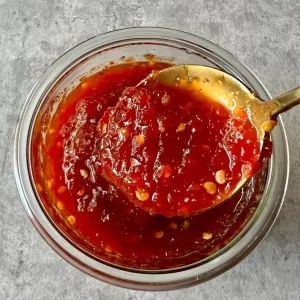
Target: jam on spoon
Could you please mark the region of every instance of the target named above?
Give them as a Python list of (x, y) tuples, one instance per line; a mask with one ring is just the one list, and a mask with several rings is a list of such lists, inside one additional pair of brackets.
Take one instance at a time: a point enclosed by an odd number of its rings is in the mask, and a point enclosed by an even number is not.
[(105, 113), (99, 124), (99, 133), (103, 140), (100, 152), (100, 158), (102, 165), (102, 175), (121, 190), (135, 205), (153, 214), (159, 213), (168, 216), (190, 216), (211, 208), (231, 197), (260, 168), (259, 159), (265, 133), (271, 131), (277, 122), (270, 118), (300, 103), (300, 87), (268, 102), (264, 102), (258, 99), (240, 82), (228, 74), (212, 68), (194, 65), (183, 65), (164, 69), (151, 75), (135, 88), (126, 90), (115, 107)]
[(106, 111), (98, 124), (98, 130), (101, 140), (99, 158), (101, 165), (101, 175), (121, 190), (134, 205), (147, 211), (151, 214), (161, 214), (168, 217), (177, 216), (190, 216), (206, 210), (214, 206), (228, 198), (243, 177), (247, 177), (259, 169), (259, 159), (260, 143), (257, 131), (244, 111), (236, 111), (234, 115), (221, 103), (211, 101), (196, 91), (184, 89), (175, 86), (167, 86), (155, 81), (150, 80), (139, 86), (125, 89), (116, 105)]

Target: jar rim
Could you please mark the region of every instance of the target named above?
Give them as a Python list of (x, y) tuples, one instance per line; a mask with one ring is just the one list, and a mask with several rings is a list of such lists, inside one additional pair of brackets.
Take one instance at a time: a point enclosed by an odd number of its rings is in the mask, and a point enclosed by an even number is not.
[[(112, 284), (130, 288), (146, 290), (163, 290), (184, 287), (208, 280), (224, 272), (239, 262), (253, 250), (269, 231), (279, 212), (283, 202), (287, 187), (289, 172), (289, 159), (287, 139), (281, 117), (278, 118), (278, 126), (272, 134), (276, 152), (272, 157), (270, 171), (263, 198), (273, 199), (272, 203), (268, 200), (258, 207), (253, 217), (239, 234), (230, 243), (230, 247), (221, 249), (223, 253), (201, 265), (178, 271), (171, 270), (167, 273), (146, 273), (136, 270), (125, 270), (113, 267), (93, 259), (76, 248), (60, 234), (48, 219), (36, 198), (29, 175), (30, 164), (27, 157), (28, 149), (28, 141), (32, 118), (36, 113), (38, 104), (52, 87), (53, 82), (70, 68), (76, 62), (94, 51), (104, 46), (112, 46), (122, 42), (130, 42), (140, 40), (153, 39), (157, 41), (170, 41), (180, 44), (184, 44), (200, 48), (221, 58), (228, 63), (228, 67), (238, 71), (244, 81), (256, 88), (259, 95), (266, 99), (270, 99), (269, 93), (256, 76), (242, 63), (231, 54), (222, 48), (207, 40), (185, 32), (176, 30), (156, 27), (142, 27), (116, 30), (96, 36), (77, 45), (58, 58), (45, 72), (39, 79), (28, 96), (21, 112), (15, 135), (14, 148), (14, 169), (17, 186), (24, 207), (33, 224), (48, 244), (64, 259), (87, 274)], [(274, 170), (274, 165), (279, 171)]]

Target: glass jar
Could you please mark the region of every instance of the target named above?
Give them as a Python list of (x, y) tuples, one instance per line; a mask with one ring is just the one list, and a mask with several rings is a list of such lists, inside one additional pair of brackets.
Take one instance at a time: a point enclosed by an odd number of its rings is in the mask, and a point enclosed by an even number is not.
[(130, 28), (111, 32), (94, 37), (78, 45), (63, 55), (48, 68), (35, 85), (29, 95), (23, 107), (15, 135), (14, 166), (17, 185), (21, 199), (27, 213), (33, 224), (45, 240), (59, 255), (74, 266), (86, 273), (96, 278), (112, 284), (124, 287), (143, 290), (166, 290), (186, 287), (206, 281), (224, 272), (239, 262), (252, 251), (269, 231), (277, 216), (283, 203), (288, 181), (289, 166), (288, 147), (282, 119), (278, 117), (278, 126), (273, 130), (271, 137), (273, 144), (273, 153), (269, 167), (267, 181), (261, 201), (252, 218), (243, 229), (232, 241), (219, 251), (206, 259), (179, 269), (147, 271), (130, 269), (110, 265), (94, 259), (75, 245), (58, 230), (45, 211), (37, 194), (33, 183), (30, 159), (30, 144), (33, 125), (38, 111), (49, 100), (77, 82), (84, 75), (91, 75), (100, 69), (110, 61), (118, 62), (122, 56), (132, 57), (136, 60), (142, 60), (145, 53), (155, 54), (161, 60), (173, 58), (174, 63), (198, 64), (212, 66), (223, 70), (237, 78), (262, 99), (270, 99), (270, 95), (260, 81), (251, 71), (228, 52), (214, 44), (206, 40), (184, 32), (160, 28)]

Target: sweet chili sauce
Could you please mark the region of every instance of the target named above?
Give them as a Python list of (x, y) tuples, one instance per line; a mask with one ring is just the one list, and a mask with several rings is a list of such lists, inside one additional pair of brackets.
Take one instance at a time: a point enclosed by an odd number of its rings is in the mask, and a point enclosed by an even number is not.
[[(146, 96), (153, 95), (153, 89), (143, 90), (125, 89), (135, 86), (152, 71), (168, 67), (166, 63), (140, 62), (110, 66), (90, 77), (86, 78), (71, 92), (66, 96), (53, 99), (50, 106), (40, 110), (34, 129), (31, 150), (31, 157), (34, 182), (45, 210), (64, 235), (77, 246), (96, 258), (120, 265), (146, 269), (154, 269), (171, 268), (188, 264), (207, 257), (226, 245), (239, 233), (254, 213), (260, 200), (265, 180), (266, 168), (247, 183), (243, 190), (221, 205), (200, 214), (188, 217), (179, 216), (167, 217), (162, 214), (167, 210), (163, 203), (159, 215), (154, 210), (151, 214), (128, 200), (125, 190), (121, 186), (117, 187), (104, 178), (101, 170), (103, 162), (101, 149), (106, 149), (113, 140), (103, 133), (103, 124), (109, 124), (106, 114), (116, 106), (120, 96), (127, 97), (129, 93)], [(205, 132), (210, 132), (209, 121), (216, 111), (214, 107), (203, 123), (192, 117), (192, 112), (201, 112), (192, 98), (187, 103), (181, 102), (178, 92), (169, 90), (166, 96), (161, 89), (155, 91), (163, 93), (155, 99), (160, 101), (159, 110), (163, 114), (157, 114), (157, 105), (144, 121), (155, 129), (152, 142), (153, 147), (146, 150), (149, 160), (158, 150), (157, 140), (164, 136), (162, 144), (175, 150), (186, 149), (189, 141), (197, 129), (206, 124)], [(166, 157), (161, 159), (157, 167), (158, 177), (165, 181), (171, 178), (177, 172), (184, 157), (181, 152), (174, 155), (173, 163)], [(123, 123), (110, 134), (130, 138), (131, 144), (123, 144), (128, 147), (134, 143), (138, 146), (147, 145), (148, 134), (129, 126), (129, 135)], [(231, 182), (227, 163), (219, 161), (204, 180), (213, 182), (219, 192), (226, 188), (226, 184), (217, 182), (217, 171), (224, 170), (226, 182)], [(195, 143), (197, 149), (206, 155), (207, 146), (218, 145), (211, 142), (207, 144)], [(119, 149), (118, 164), (127, 163), (128, 156)], [(192, 193), (204, 193), (203, 182), (190, 182), (189, 185), (198, 184), (202, 190), (196, 189)], [(194, 176), (200, 173), (191, 166), (184, 171), (187, 177), (190, 170)], [(226, 123), (228, 119), (225, 111), (219, 108), (221, 119)], [(169, 104), (168, 112), (173, 110), (173, 118), (163, 118)], [(196, 152), (190, 148), (191, 155), (185, 161), (196, 159)], [(176, 138), (176, 144), (172, 143), (168, 144), (167, 133), (170, 139)], [(179, 188), (183, 186), (178, 178), (176, 184)], [(164, 124), (164, 120), (175, 121)], [(209, 155), (204, 159), (209, 163)], [(174, 211), (182, 206), (178, 205)]]
[(158, 213), (168, 217), (175, 216), (182, 216), (186, 217), (208, 209), (227, 199), (243, 177), (249, 176), (257, 167), (260, 154), (260, 144), (257, 131), (249, 119), (247, 113), (240, 109), (237, 113), (233, 114), (222, 104), (205, 99), (202, 95), (191, 89), (187, 90), (177, 87), (167, 87), (150, 79), (140, 86), (125, 89), (116, 106), (110, 108), (105, 111), (97, 126), (101, 141), (93, 154), (99, 154), (96, 160), (100, 175), (119, 188), (134, 205), (144, 209), (153, 215)]

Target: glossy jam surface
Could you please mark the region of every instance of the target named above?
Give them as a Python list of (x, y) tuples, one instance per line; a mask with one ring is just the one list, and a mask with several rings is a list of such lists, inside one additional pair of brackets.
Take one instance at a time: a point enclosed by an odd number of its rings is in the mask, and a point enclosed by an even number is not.
[[(178, 216), (169, 218), (159, 214), (153, 215), (131, 203), (122, 191), (103, 177), (102, 166), (101, 149), (108, 148), (103, 131), (103, 120), (108, 120), (107, 115), (117, 104), (119, 97), (128, 97), (128, 93), (140, 97), (140, 106), (149, 105), (141, 98), (150, 96), (151, 90), (125, 89), (134, 86), (147, 76), (153, 69), (158, 70), (169, 66), (163, 63), (149, 63), (145, 62), (111, 66), (86, 79), (67, 96), (49, 100), (48, 104), (41, 109), (35, 124), (31, 148), (31, 158), (35, 185), (43, 204), (51, 219), (74, 244), (88, 252), (95, 257), (119, 265), (145, 269), (157, 269), (178, 267), (203, 259), (223, 247), (238, 234), (253, 214), (260, 200), (265, 180), (265, 170), (249, 181), (243, 190), (228, 201), (209, 211), (186, 218)], [(126, 123), (130, 129), (131, 144), (124, 144), (123, 159), (116, 164), (128, 164), (127, 151), (140, 144), (135, 135), (145, 134), (144, 143), (146, 150), (135, 153), (134, 159), (138, 160), (140, 152), (148, 169), (155, 159), (159, 162), (154, 178), (160, 179), (164, 182), (178, 174), (184, 158), (185, 166), (182, 170), (186, 177), (189, 171), (196, 175), (200, 172), (194, 168), (190, 160), (198, 158), (189, 146), (189, 140), (197, 139), (197, 135), (201, 133), (209, 139), (206, 132), (201, 131), (202, 126), (215, 114), (214, 110), (198, 119), (191, 112), (200, 112), (201, 104), (192, 102), (192, 107), (182, 100), (183, 107), (172, 105), (172, 100), (179, 104), (181, 100), (174, 91), (170, 92), (169, 108), (162, 103), (150, 110), (143, 121), (154, 130), (145, 132)], [(122, 127), (114, 133), (116, 140), (110, 139), (110, 143), (124, 143), (123, 136), (129, 138), (128, 133), (122, 123), (114, 122)], [(215, 163), (216, 168), (207, 173), (207, 179), (215, 182), (215, 171), (227, 168), (221, 160)], [(163, 153), (157, 158), (160, 140), (164, 147), (172, 148), (173, 161)], [(205, 145), (202, 151), (200, 142), (193, 143), (204, 156), (210, 153)], [(226, 113), (220, 107), (220, 124), (226, 121)], [(164, 119), (158, 119), (165, 114), (170, 114), (169, 123), (163, 123)], [(186, 178), (180, 183), (179, 177), (175, 188), (183, 188)], [(217, 148), (218, 144), (208, 140), (207, 143)], [(218, 189), (224, 189), (227, 183), (218, 185)], [(180, 122), (185, 124), (185, 130), (180, 130)], [(147, 147), (149, 138), (154, 143)], [(203, 193), (196, 189), (190, 193)], [(227, 174), (226, 181), (230, 182), (231, 178)], [(132, 175), (126, 170), (125, 176)], [(209, 165), (209, 160), (201, 159)], [(157, 101), (161, 101), (162, 97), (157, 97)], [(183, 149), (189, 149), (185, 153), (181, 151)], [(195, 181), (187, 184), (199, 184)]]
[(148, 81), (141, 86), (126, 88), (116, 106), (108, 109), (104, 114), (98, 125), (98, 129), (101, 140), (99, 147), (96, 151), (104, 178), (116, 186), (137, 206), (142, 208), (153, 215), (158, 213), (167, 216), (189, 216), (214, 206), (226, 198), (234, 189), (243, 176), (248, 176), (256, 166), (260, 152), (257, 132), (244, 112), (240, 111), (238, 115), (232, 116), (231, 112), (221, 104), (207, 100), (192, 90), (186, 90), (176, 87), (167, 87), (155, 82)]

